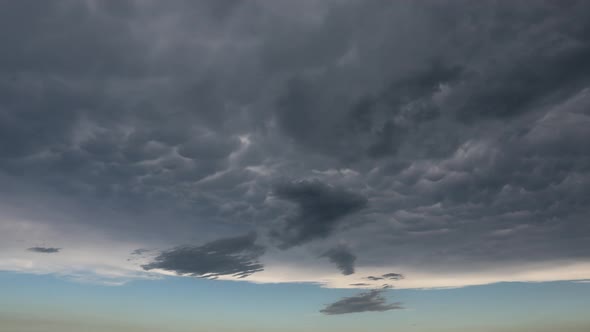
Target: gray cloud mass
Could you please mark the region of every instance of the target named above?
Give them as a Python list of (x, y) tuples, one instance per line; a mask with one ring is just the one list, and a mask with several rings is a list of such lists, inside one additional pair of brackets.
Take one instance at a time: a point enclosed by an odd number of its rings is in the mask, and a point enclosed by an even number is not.
[(241, 278), (245, 278), (252, 274), (263, 270), (264, 266), (258, 262), (258, 258), (264, 253), (264, 247), (255, 244), (256, 236), (254, 233), (236, 237), (220, 239), (198, 246), (181, 246), (161, 252), (154, 259), (150, 264), (141, 265), (144, 270), (161, 269), (174, 272), (180, 275), (188, 275), (209, 278), (215, 278), (225, 275), (231, 275)]
[(339, 221), (344, 217), (367, 207), (367, 199), (361, 195), (342, 188), (331, 186), (316, 180), (313, 181), (298, 181), (278, 184), (273, 191), (277, 198), (289, 201), (298, 205), (298, 210), (295, 215), (287, 217), (286, 225), (279, 231), (273, 231), (272, 235), (282, 241), (282, 246), (286, 248), (319, 238), (325, 238), (331, 234)]

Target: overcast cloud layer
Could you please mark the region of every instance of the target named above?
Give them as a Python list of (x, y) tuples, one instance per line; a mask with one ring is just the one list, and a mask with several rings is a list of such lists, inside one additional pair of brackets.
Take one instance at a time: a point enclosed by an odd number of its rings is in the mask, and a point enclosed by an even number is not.
[[(590, 278), (590, 35), (590, 4), (586, 1), (381, 1), (377, 0), (231, 1), (36, 1), (22, 0), (2, 3), (0, 40), (4, 46), (0, 59), (0, 269), (36, 273), (56, 273), (90, 281), (106, 279), (114, 284), (165, 273), (270, 282), (316, 282), (331, 287), (450, 287), (515, 280), (536, 281)], [(363, 294), (367, 308), (390, 310), (375, 291)], [(325, 308), (327, 314), (344, 312), (352, 298)]]

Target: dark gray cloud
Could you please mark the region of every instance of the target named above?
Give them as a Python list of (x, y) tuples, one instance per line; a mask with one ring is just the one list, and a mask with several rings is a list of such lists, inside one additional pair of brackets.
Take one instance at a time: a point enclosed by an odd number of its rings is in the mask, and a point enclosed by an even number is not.
[(365, 312), (381, 312), (385, 311), (403, 309), (401, 303), (390, 303), (389, 305), (383, 295), (384, 290), (371, 290), (371, 291), (358, 294), (358, 295), (347, 297), (328, 305), (323, 309), (320, 312), (327, 315), (334, 315)]
[(272, 235), (281, 241), (283, 247), (289, 247), (320, 238), (324, 238), (331, 234), (340, 220), (346, 216), (367, 208), (368, 200), (363, 196), (345, 189), (328, 185), (318, 180), (303, 180), (299, 181), (281, 183), (275, 186), (273, 192), (276, 197), (296, 204), (298, 208), (296, 214), (287, 218), (284, 228), (278, 231), (273, 231)]
[(31, 247), (26, 250), (38, 253), (58, 253), (61, 249), (62, 248), (44, 247)]
[(350, 275), (355, 273), (354, 265), (356, 257), (346, 246), (340, 245), (329, 250), (320, 256), (327, 257), (330, 261), (336, 265), (343, 275)]
[(388, 273), (381, 276), (384, 278), (386, 278), (390, 280), (400, 280), (405, 278), (405, 276), (401, 274), (397, 273)]
[[(590, 152), (582, 142), (590, 141), (590, 3), (583, 1), (554, 2), (384, 1), (174, 1), (82, 1), (42, 2), (23, 0), (2, 4), (0, 42), (10, 46), (0, 56), (0, 211), (12, 220), (42, 220), (50, 228), (89, 227), (122, 241), (131, 241), (147, 248), (173, 245), (249, 229), (269, 235), (284, 249), (322, 239), (322, 248), (353, 242), (358, 266), (409, 266), (460, 272), (485, 267), (589, 259)], [(199, 246), (178, 249), (179, 256), (193, 252), (203, 255)], [(289, 182), (285, 179), (317, 179)]]
[(264, 247), (256, 244), (256, 235), (253, 233), (245, 235), (231, 238), (227, 238), (213, 241), (200, 246), (181, 246), (162, 252), (150, 263), (141, 266), (146, 270), (161, 269), (174, 272), (180, 275), (188, 275), (209, 278), (216, 278), (220, 276), (229, 275), (244, 278), (254, 273), (262, 271), (265, 267), (257, 260), (264, 252)]

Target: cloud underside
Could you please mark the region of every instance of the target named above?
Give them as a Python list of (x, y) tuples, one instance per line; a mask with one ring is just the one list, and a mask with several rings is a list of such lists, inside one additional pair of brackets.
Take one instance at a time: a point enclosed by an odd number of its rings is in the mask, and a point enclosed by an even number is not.
[(361, 195), (342, 188), (330, 186), (318, 180), (312, 181), (299, 181), (279, 184), (275, 186), (273, 192), (276, 197), (297, 204), (298, 210), (294, 215), (286, 217), (286, 224), (282, 230), (273, 230), (271, 235), (281, 241), (281, 247), (286, 248), (305, 243), (317, 238), (325, 238), (331, 235), (339, 221), (348, 215), (363, 209), (367, 206), (367, 199)]
[(322, 253), (322, 257), (327, 257), (330, 261), (336, 265), (343, 275), (350, 275), (355, 273), (354, 264), (357, 257), (346, 247), (341, 245), (337, 247), (332, 248), (323, 254)]
[(0, 57), (0, 269), (39, 273), (86, 274), (128, 280), (162, 273), (261, 282), (315, 282), (330, 287), (378, 288), (387, 283), (396, 288), (451, 287), (507, 281), (581, 280), (589, 278), (590, 192), (590, 116), (590, 3), (586, 1), (551, 2), (438, 1), (125, 1), (46, 1), (21, 0), (2, 4), (0, 40), (9, 46)]
[(347, 297), (328, 305), (323, 309), (320, 312), (327, 315), (335, 315), (366, 312), (381, 312), (385, 311), (403, 309), (401, 303), (394, 303), (388, 304), (386, 299), (383, 296), (384, 291), (380, 290), (371, 290), (371, 291), (353, 296)]

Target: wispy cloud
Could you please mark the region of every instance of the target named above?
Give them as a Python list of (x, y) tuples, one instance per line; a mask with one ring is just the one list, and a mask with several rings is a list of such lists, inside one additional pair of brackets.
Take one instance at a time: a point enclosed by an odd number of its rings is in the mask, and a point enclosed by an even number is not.
[(400, 303), (390, 303), (389, 305), (383, 295), (386, 290), (381, 289), (377, 290), (372, 290), (368, 292), (361, 293), (355, 296), (347, 297), (328, 305), (319, 312), (329, 315), (335, 315), (365, 312), (381, 312), (385, 311), (403, 309), (402, 304)]
[(62, 248), (44, 247), (32, 247), (27, 249), (29, 251), (40, 253), (58, 253), (61, 249)]
[(220, 276), (229, 275), (241, 278), (247, 277), (254, 273), (259, 272), (264, 270), (264, 266), (257, 260), (264, 252), (264, 247), (256, 244), (256, 234), (252, 233), (245, 235), (236, 237), (217, 240), (198, 246), (181, 246), (161, 252), (149, 263), (141, 266), (143, 269), (148, 270), (159, 269), (174, 272), (180, 275), (188, 275), (209, 278), (216, 278)]

